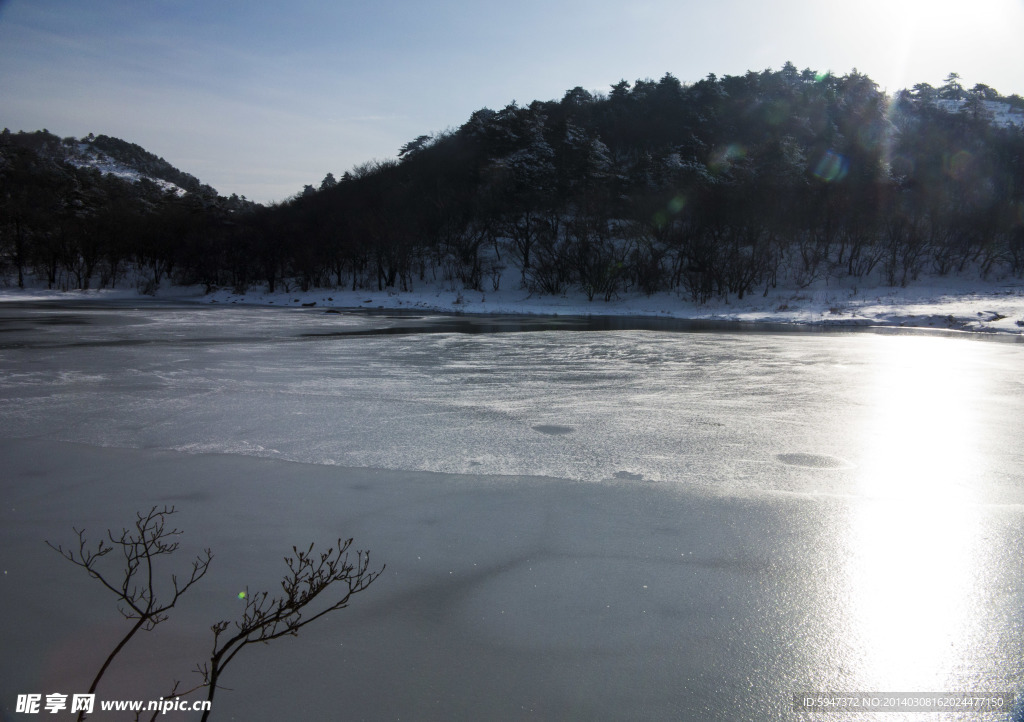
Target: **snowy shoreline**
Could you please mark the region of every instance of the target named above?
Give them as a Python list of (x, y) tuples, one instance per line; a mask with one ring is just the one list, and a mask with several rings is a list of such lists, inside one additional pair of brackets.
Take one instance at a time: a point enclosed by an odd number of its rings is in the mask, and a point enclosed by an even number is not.
[(863, 328), (902, 328), (1017, 337), (1024, 341), (1024, 282), (1016, 279), (987, 282), (943, 279), (926, 280), (907, 287), (836, 285), (821, 284), (802, 289), (773, 289), (740, 299), (713, 300), (701, 305), (674, 294), (624, 294), (610, 301), (588, 300), (580, 291), (559, 296), (541, 296), (522, 289), (482, 292), (425, 284), (412, 291), (323, 289), (269, 293), (258, 289), (239, 294), (224, 288), (207, 293), (200, 287), (164, 286), (153, 297), (128, 289), (54, 291), (45, 289), (0, 289), (0, 302), (97, 301), (146, 301), (172, 303), (257, 306), (343, 310), (380, 310), (485, 315), (632, 317), (718, 323), (766, 324), (824, 329)]

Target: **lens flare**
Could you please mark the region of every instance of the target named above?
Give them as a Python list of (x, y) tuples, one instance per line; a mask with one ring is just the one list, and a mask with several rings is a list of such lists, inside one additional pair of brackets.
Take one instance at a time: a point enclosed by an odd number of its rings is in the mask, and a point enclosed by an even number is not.
[(685, 207), (687, 203), (687, 198), (683, 195), (676, 195), (668, 201), (665, 208), (657, 211), (653, 214), (652, 220), (655, 226), (660, 228), (665, 226), (671, 221), (672, 217), (679, 214)]
[(841, 181), (847, 175), (849, 163), (846, 157), (836, 151), (828, 150), (818, 163), (813, 172), (814, 176), (828, 183)]
[(956, 180), (962, 180), (968, 175), (973, 162), (973, 158), (972, 154), (965, 150), (961, 150), (951, 155), (947, 155), (944, 159), (944, 167), (946, 174)]
[(887, 98), (885, 102), (885, 129), (881, 137), (883, 163), (890, 166), (895, 174), (908, 176), (913, 174), (914, 165), (908, 157), (904, 166), (908, 170), (900, 171), (896, 169), (896, 156), (894, 152), (898, 135), (897, 131), (900, 105), (895, 96)]
[(715, 172), (722, 172), (728, 169), (733, 163), (746, 157), (747, 153), (746, 149), (743, 145), (736, 143), (732, 143), (725, 146), (717, 148), (712, 154), (709, 164), (710, 169)]

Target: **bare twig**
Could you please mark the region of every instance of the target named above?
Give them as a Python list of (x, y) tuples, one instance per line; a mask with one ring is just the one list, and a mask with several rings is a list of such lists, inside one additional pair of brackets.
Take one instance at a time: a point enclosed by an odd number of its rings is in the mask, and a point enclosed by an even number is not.
[[(235, 633), (224, 638), (233, 623), (222, 620), (211, 627), (214, 637), (210, 661), (196, 667), (209, 691), (207, 699), (212, 702), (221, 675), (226, 667), (245, 646), (258, 642), (265, 643), (287, 635), (296, 636), (301, 628), (334, 610), (345, 608), (352, 595), (364, 590), (383, 572), (384, 567), (375, 572), (369, 571), (369, 552), (356, 551), (354, 560), (350, 561), (349, 552), (353, 539), (342, 542), (339, 538), (337, 545), (317, 555), (313, 553), (313, 543), (305, 551), (293, 546), (294, 556), (284, 558), (289, 571), (281, 583), (283, 595), (272, 597), (265, 591), (250, 596), (247, 588), (245, 593), (246, 605), (240, 620), (234, 622)], [(339, 582), (342, 595), (319, 606), (312, 603)], [(205, 722), (209, 714), (208, 709), (201, 719)]]
[[(125, 618), (136, 621), (106, 658), (91, 684), (88, 693), (93, 694), (103, 676), (114, 659), (139, 630), (150, 631), (167, 618), (167, 613), (187, 590), (206, 574), (213, 557), (211, 550), (207, 548), (193, 560), (188, 580), (180, 584), (178, 577), (172, 574), (170, 598), (163, 602), (159, 601), (154, 578), (154, 561), (156, 557), (170, 554), (178, 549), (179, 543), (171, 540), (182, 533), (179, 529), (166, 527), (166, 518), (177, 512), (173, 506), (160, 508), (154, 506), (145, 514), (138, 512), (133, 530), (123, 529), (118, 538), (108, 529), (107, 534), (109, 543), (101, 539), (94, 548), (87, 545), (84, 529), (73, 528), (78, 538), (77, 548), (45, 542), (72, 563), (83, 568), (118, 598), (118, 609)], [(101, 559), (119, 547), (125, 560), (119, 584), (97, 567)], [(85, 719), (86, 713), (82, 710), (77, 718), (80, 722)]]
[[(205, 687), (211, 704), (225, 668), (244, 647), (255, 642), (265, 643), (287, 635), (296, 636), (303, 627), (331, 612), (346, 607), (352, 595), (365, 590), (384, 570), (369, 571), (369, 552), (355, 551), (350, 561), (351, 538), (343, 542), (339, 539), (336, 546), (314, 555), (314, 544), (303, 550), (293, 547), (293, 555), (284, 559), (289, 571), (281, 582), (282, 594), (273, 597), (265, 591), (251, 595), (245, 590), (245, 607), (231, 634), (232, 622), (222, 620), (211, 627), (214, 636), (212, 652), (208, 661), (196, 667), (202, 681), (190, 689), (179, 692), (180, 681), (176, 681), (167, 698), (183, 696)], [(84, 529), (73, 528), (79, 541), (69, 548), (45, 542), (70, 562), (81, 567), (117, 597), (119, 610), (126, 619), (135, 621), (131, 628), (108, 655), (89, 688), (89, 693), (94, 694), (100, 680), (115, 658), (139, 630), (149, 631), (168, 618), (168, 612), (188, 589), (206, 574), (213, 556), (208, 548), (193, 560), (188, 578), (181, 581), (172, 573), (170, 588), (159, 599), (155, 582), (155, 558), (176, 552), (180, 544), (174, 540), (182, 531), (167, 526), (167, 518), (175, 513), (175, 507), (154, 507), (145, 514), (139, 512), (133, 530), (123, 529), (118, 537), (108, 529), (107, 538), (92, 546), (87, 543)], [(101, 560), (119, 548), (124, 559), (119, 578), (100, 569)], [(212, 705), (208, 705), (201, 720), (206, 721)], [(87, 714), (82, 710), (77, 719), (82, 722)], [(135, 715), (136, 722), (141, 719), (141, 712)]]

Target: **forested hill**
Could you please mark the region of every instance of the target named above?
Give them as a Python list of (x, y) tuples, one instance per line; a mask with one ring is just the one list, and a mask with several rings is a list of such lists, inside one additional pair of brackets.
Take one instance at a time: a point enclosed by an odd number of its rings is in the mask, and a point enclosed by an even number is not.
[(137, 145), (105, 135), (61, 138), (46, 130), (14, 133), (5, 128), (0, 135), (0, 278), (21, 286), (40, 282), (57, 289), (115, 286), (144, 267), (155, 285), (167, 275), (189, 234), (233, 213), (251, 211), (256, 205), (236, 196), (223, 198), (211, 187)]
[[(186, 216), (133, 210), (143, 229), (109, 257), (152, 270), (154, 279), (240, 288), (281, 285), (410, 288), (429, 279), (484, 289), (509, 278), (537, 292), (555, 294), (574, 288), (601, 299), (629, 292), (679, 291), (697, 300), (748, 293), (776, 284), (804, 285), (822, 278), (850, 276), (904, 285), (921, 274), (1024, 275), (1024, 99), (980, 85), (964, 89), (955, 73), (938, 89), (923, 83), (889, 97), (868, 77), (855, 71), (841, 76), (798, 69), (789, 62), (780, 70), (707, 78), (687, 86), (668, 73), (659, 80), (621, 81), (601, 95), (576, 87), (559, 100), (478, 110), (459, 128), (410, 140), (395, 159), (366, 163), (274, 207), (234, 211), (214, 202)], [(37, 250), (51, 229), (21, 225), (20, 265), (34, 272), (61, 263)], [(7, 268), (11, 268), (12, 215), (3, 229)]]
[(44, 130), (29, 133), (21, 132), (13, 134), (6, 128), (0, 140), (3, 146), (28, 149), (50, 162), (65, 162), (77, 167), (94, 168), (105, 174), (112, 174), (125, 180), (136, 181), (145, 178), (162, 186), (166, 189), (176, 189), (182, 192), (213, 192), (212, 188), (206, 187), (195, 177), (176, 168), (164, 159), (149, 152), (136, 144), (105, 135), (96, 136), (92, 134), (80, 139), (59, 137)]

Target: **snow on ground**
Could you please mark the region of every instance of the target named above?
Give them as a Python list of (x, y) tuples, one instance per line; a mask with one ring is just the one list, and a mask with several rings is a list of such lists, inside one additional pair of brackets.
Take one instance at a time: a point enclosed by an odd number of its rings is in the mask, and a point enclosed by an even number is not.
[[(904, 327), (984, 333), (1024, 337), (1024, 280), (1011, 278), (992, 281), (971, 280), (953, 277), (933, 277), (904, 288), (878, 284), (822, 283), (803, 289), (771, 289), (743, 297), (698, 304), (679, 294), (622, 294), (608, 302), (598, 299), (591, 301), (576, 290), (559, 296), (539, 295), (517, 287), (516, 281), (506, 278), (501, 290), (486, 292), (461, 290), (449, 283), (420, 284), (407, 293), (391, 288), (380, 291), (333, 289), (269, 292), (255, 287), (245, 294), (222, 289), (206, 294), (198, 287), (161, 286), (155, 298), (175, 302), (349, 309), (353, 308), (444, 312), (455, 313), (606, 316), (637, 316), (712, 321), (806, 325), (811, 326)], [(0, 289), (0, 302), (84, 299), (125, 300), (141, 297), (134, 289), (65, 292), (35, 289), (34, 290)]]

